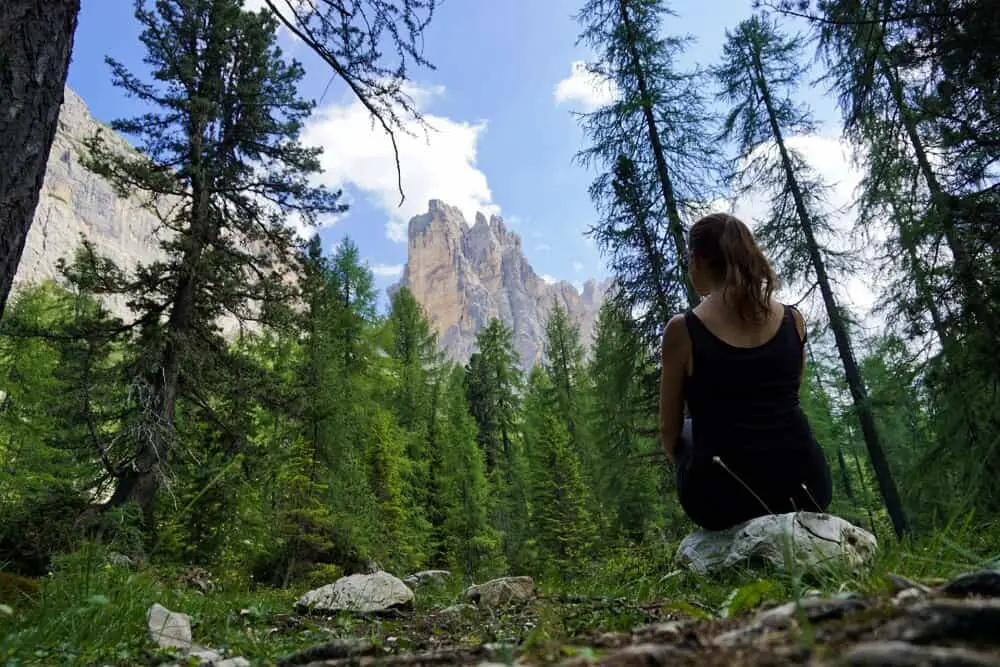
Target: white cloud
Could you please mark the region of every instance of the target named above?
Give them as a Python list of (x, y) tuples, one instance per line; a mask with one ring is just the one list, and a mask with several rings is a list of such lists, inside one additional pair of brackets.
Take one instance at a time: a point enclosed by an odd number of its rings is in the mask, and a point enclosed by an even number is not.
[[(394, 241), (405, 241), (409, 218), (424, 212), (430, 199), (440, 199), (460, 209), (470, 221), (478, 210), (488, 214), (499, 214), (499, 207), (494, 204), (486, 176), (476, 165), (478, 139), (486, 129), (486, 121), (471, 123), (425, 113), (424, 118), (432, 128), (426, 131), (414, 122), (405, 127), (412, 135), (397, 131), (405, 201), (401, 206), (391, 142), (360, 102), (352, 101), (346, 104), (332, 104), (317, 112), (307, 125), (303, 134), (304, 144), (324, 147), (321, 162), (324, 172), (318, 179), (332, 188), (350, 186), (361, 191), (387, 215), (387, 236)], [(418, 109), (423, 109), (433, 98), (445, 92), (443, 87), (414, 87), (408, 90)]]
[(578, 105), (581, 111), (593, 111), (614, 101), (618, 95), (618, 89), (615, 82), (599, 74), (589, 70), (586, 63), (582, 61), (574, 61), (571, 66), (571, 72), (569, 76), (559, 81), (554, 88), (554, 97), (556, 104), (572, 103)]
[[(858, 247), (852, 234), (855, 217), (851, 206), (862, 175), (852, 162), (850, 147), (839, 137), (814, 136), (794, 136), (786, 139), (787, 146), (798, 152), (823, 180), (829, 188), (827, 210), (832, 228), (837, 232), (836, 237), (827, 240), (834, 250), (855, 250), (864, 258), (873, 249), (869, 247)], [(840, 276), (841, 286), (839, 297), (862, 313), (868, 313), (876, 301), (878, 286), (877, 276), (867, 271), (862, 271), (854, 275)], [(727, 210), (746, 222), (753, 229), (768, 216), (770, 193), (761, 190), (757, 190), (734, 202), (714, 201), (708, 205), (714, 210)], [(794, 302), (800, 299), (802, 295), (783, 288), (781, 298)], [(774, 150), (773, 145), (766, 145), (756, 150)]]
[(404, 267), (400, 264), (393, 265), (381, 264), (377, 264), (371, 267), (371, 270), (374, 276), (379, 277), (385, 277), (396, 278), (402, 275)]

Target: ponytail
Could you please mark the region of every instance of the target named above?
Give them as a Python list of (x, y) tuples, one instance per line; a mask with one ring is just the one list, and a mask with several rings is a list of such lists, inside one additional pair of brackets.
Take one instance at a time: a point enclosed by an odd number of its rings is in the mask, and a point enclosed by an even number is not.
[(777, 286), (777, 279), (770, 265), (747, 226), (736, 217), (725, 213), (714, 213), (700, 219), (692, 227), (690, 233), (690, 252), (698, 259), (705, 262), (708, 269), (723, 286), (723, 299), (733, 306), (743, 321), (760, 321), (766, 318), (770, 310), (771, 298)]

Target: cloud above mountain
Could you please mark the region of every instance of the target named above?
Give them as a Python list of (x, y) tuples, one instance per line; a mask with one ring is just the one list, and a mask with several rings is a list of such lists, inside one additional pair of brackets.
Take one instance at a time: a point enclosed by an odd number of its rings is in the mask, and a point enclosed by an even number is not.
[[(478, 143), (487, 126), (487, 121), (468, 122), (424, 112), (425, 128), (415, 121), (406, 122), (402, 131), (396, 132), (405, 200), (400, 204), (396, 164), (390, 139), (359, 100), (324, 106), (307, 123), (303, 136), (304, 144), (320, 146), (325, 150), (320, 162), (325, 172), (318, 178), (323, 184), (361, 194), (386, 214), (387, 237), (396, 242), (405, 242), (408, 219), (424, 212), (428, 199), (441, 199), (459, 208), (471, 221), (478, 210), (492, 215), (499, 212), (486, 177), (476, 164)], [(410, 86), (408, 91), (419, 111), (427, 109), (431, 102), (446, 93), (442, 86)]]
[(555, 85), (553, 93), (556, 105), (571, 104), (575, 106), (577, 111), (591, 112), (614, 101), (618, 95), (618, 89), (614, 81), (589, 70), (585, 61), (576, 61), (571, 64), (571, 73)]

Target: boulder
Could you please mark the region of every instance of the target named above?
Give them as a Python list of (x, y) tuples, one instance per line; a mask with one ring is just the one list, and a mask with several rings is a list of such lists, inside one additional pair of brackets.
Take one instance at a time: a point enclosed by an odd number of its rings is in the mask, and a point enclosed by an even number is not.
[(524, 602), (531, 598), (534, 593), (534, 584), (531, 577), (520, 576), (518, 577), (505, 577), (492, 580), (485, 583), (469, 587), (464, 594), (465, 598), (481, 607), (487, 607), (494, 608)]
[(189, 651), (192, 647), (192, 634), (189, 616), (183, 613), (173, 612), (157, 603), (147, 611), (147, 623), (151, 639), (161, 647), (166, 648), (175, 648), (185, 652)]
[(872, 534), (840, 518), (827, 514), (804, 512), (762, 516), (722, 531), (697, 531), (685, 537), (674, 558), (679, 564), (702, 574), (710, 574), (736, 566), (766, 562), (785, 570), (791, 564), (808, 569), (841, 563), (854, 568), (869, 560), (877, 551), (877, 542)]
[(414, 598), (412, 590), (398, 578), (384, 571), (380, 571), (369, 574), (356, 574), (341, 578), (332, 584), (307, 592), (296, 602), (296, 607), (300, 612), (333, 613), (344, 611), (360, 613), (377, 613), (411, 606)]
[(447, 570), (425, 570), (410, 575), (402, 579), (404, 583), (412, 588), (417, 588), (423, 586), (431, 586), (442, 587), (446, 585), (451, 576), (451, 572)]

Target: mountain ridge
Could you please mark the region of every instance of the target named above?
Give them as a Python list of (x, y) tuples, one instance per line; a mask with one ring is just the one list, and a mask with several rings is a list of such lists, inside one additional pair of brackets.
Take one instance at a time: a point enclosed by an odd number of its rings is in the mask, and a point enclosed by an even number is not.
[(549, 283), (536, 273), (524, 255), (520, 235), (508, 229), (501, 216), (477, 213), (472, 225), (468, 224), (462, 211), (438, 199), (430, 199), (426, 213), (415, 216), (409, 220), (407, 262), (399, 281), (389, 288), (390, 294), (404, 285), (408, 287), (427, 314), (443, 348), (451, 359), (464, 363), (475, 349), (475, 334), (496, 316), (513, 330), (514, 345), (525, 369), (542, 359), (545, 320), (555, 303), (563, 306), (573, 321), (580, 326), (582, 343), (588, 347), (598, 313), (611, 281), (587, 280), (579, 291), (568, 281)]
[[(514, 344), (526, 369), (541, 359), (545, 319), (553, 304), (560, 303), (580, 326), (583, 343), (587, 345), (609, 282), (587, 281), (580, 292), (567, 281), (548, 283), (536, 273), (524, 256), (520, 236), (509, 230), (501, 217), (477, 214), (470, 226), (460, 210), (437, 199), (432, 199), (425, 213), (411, 218), (408, 228), (408, 258), (401, 278), (389, 291), (408, 284), (431, 321), (449, 358), (464, 363), (475, 348), (475, 333), (496, 316), (514, 331)], [(158, 219), (138, 194), (121, 198), (110, 183), (83, 166), (84, 140), (101, 130), (115, 150), (134, 153), (136, 149), (91, 114), (84, 101), (67, 86), (38, 204), (14, 283), (15, 294), (29, 284), (49, 279), (61, 282), (58, 259), (71, 260), (82, 236), (94, 243), (96, 250), (124, 268), (139, 262), (148, 263), (162, 258)], [(126, 319), (132, 315), (123, 296), (102, 299), (113, 313)], [(228, 316), (219, 323), (227, 335), (234, 335), (241, 325)], [(164, 212), (170, 202), (161, 202)]]

